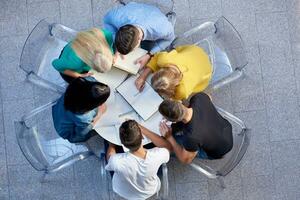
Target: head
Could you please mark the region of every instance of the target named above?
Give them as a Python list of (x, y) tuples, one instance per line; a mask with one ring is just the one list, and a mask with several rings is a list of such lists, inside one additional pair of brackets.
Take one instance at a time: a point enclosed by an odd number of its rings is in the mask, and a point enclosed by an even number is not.
[(151, 84), (154, 90), (164, 98), (166, 99), (175, 97), (176, 88), (179, 84), (182, 78), (182, 75), (180, 71), (173, 67), (164, 67), (162, 68), (156, 72), (154, 74), (151, 80)]
[(140, 32), (138, 28), (132, 25), (125, 25), (121, 27), (120, 27), (116, 34), (115, 41), (116, 50), (120, 53), (124, 55), (128, 54), (130, 52), (138, 46), (139, 46), (142, 39), (142, 35)]
[(159, 112), (169, 121), (174, 122), (178, 122), (182, 121), (185, 115), (186, 111), (186, 107), (179, 102), (180, 101), (170, 100), (165, 100), (160, 104), (159, 108)]
[(86, 31), (79, 32), (76, 37), (73, 41), (72, 43), (72, 47), (78, 56), (89, 66), (95, 70), (102, 73), (110, 70), (112, 66), (113, 59), (113, 55), (107, 42), (103, 33), (103, 32), (96, 28), (93, 28), (93, 29)]
[(85, 79), (80, 77), (71, 82), (67, 88), (64, 97), (64, 105), (65, 109), (78, 114), (82, 114), (92, 110), (103, 104), (108, 98), (110, 94), (110, 88), (106, 85), (102, 83), (98, 82), (89, 81)]
[(142, 137), (141, 130), (139, 127), (137, 122), (133, 120), (128, 120), (124, 122), (123, 122), (121, 126), (120, 127), (119, 132), (121, 143), (132, 152), (134, 152), (138, 150), (141, 146), (142, 142)]

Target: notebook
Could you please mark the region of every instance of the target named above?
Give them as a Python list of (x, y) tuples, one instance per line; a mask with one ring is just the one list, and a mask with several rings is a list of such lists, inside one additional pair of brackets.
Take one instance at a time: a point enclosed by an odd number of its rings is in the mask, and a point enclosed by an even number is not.
[(141, 48), (136, 48), (131, 52), (126, 55), (122, 55), (125, 57), (123, 59), (119, 56), (116, 60), (114, 64), (114, 66), (120, 69), (130, 73), (133, 74), (137, 74), (140, 68), (140, 64), (135, 64), (135, 61), (139, 58), (146, 54), (147, 52), (147, 51)]
[(143, 91), (141, 92), (138, 91), (135, 85), (135, 81), (137, 77), (138, 76), (135, 75), (131, 76), (127, 79), (119, 86), (116, 89), (123, 97), (133, 108), (139, 115), (142, 119), (146, 121), (147, 120), (154, 114), (158, 111), (158, 108), (160, 104), (163, 100), (154, 90), (148, 82), (146, 82)]
[(98, 81), (102, 83), (106, 84), (110, 87), (111, 91), (114, 91), (116, 87), (117, 87), (125, 80), (128, 75), (128, 73), (122, 70), (118, 69), (114, 67), (109, 71), (104, 73), (100, 73), (94, 70), (91, 70), (92, 74), (93, 72), (93, 77)]

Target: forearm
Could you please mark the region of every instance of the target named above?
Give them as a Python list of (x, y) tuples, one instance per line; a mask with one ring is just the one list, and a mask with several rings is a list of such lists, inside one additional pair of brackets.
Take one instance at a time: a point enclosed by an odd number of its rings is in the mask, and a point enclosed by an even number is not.
[(109, 147), (108, 147), (106, 155), (106, 159), (109, 160), (109, 159), (112, 155), (116, 154), (116, 152), (115, 145), (110, 143), (109, 142)]
[(172, 147), (170, 143), (167, 140), (160, 136), (154, 133), (148, 129), (142, 126), (139, 127), (141, 127), (141, 131), (144, 136), (145, 136), (153, 142), (155, 146), (159, 147), (163, 147), (168, 149), (171, 153), (172, 149)]
[(175, 139), (173, 138), (175, 137), (169, 137), (167, 140), (171, 145), (174, 152), (175, 152), (176, 156), (180, 162), (185, 163), (183, 164), (188, 164), (192, 162), (192, 161), (195, 156), (193, 154), (195, 153), (187, 153), (183, 147), (177, 143)]
[(148, 76), (152, 73), (152, 69), (148, 67), (146, 67), (142, 72), (139, 77), (140, 78), (144, 79), (145, 80), (146, 80)]
[(70, 70), (64, 70), (63, 74), (64, 74), (71, 77), (76, 78), (81, 77), (81, 74), (77, 72)]

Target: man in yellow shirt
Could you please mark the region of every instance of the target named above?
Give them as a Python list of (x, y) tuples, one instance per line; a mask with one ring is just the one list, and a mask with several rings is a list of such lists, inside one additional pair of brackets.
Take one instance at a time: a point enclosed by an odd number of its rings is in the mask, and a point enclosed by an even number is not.
[(146, 66), (146, 67), (136, 81), (136, 87), (141, 91), (148, 76), (152, 73), (154, 73), (151, 82), (152, 86), (162, 97), (166, 98), (170, 98), (180, 100), (188, 99), (191, 94), (199, 92), (204, 90), (208, 85), (211, 79), (212, 73), (212, 66), (208, 56), (203, 49), (195, 45), (187, 45), (185, 46), (180, 46), (173, 50), (169, 52), (160, 52), (154, 55)]

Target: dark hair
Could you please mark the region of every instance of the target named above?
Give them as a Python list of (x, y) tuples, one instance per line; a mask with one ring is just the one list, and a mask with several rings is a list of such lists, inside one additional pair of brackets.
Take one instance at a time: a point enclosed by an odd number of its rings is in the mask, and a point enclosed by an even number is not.
[(125, 25), (121, 27), (120, 27), (116, 34), (115, 41), (115, 46), (117, 51), (122, 54), (125, 55), (132, 51), (138, 44), (139, 40), (139, 32), (137, 28), (135, 26), (131, 25)]
[(106, 85), (102, 83), (94, 81), (90, 81), (83, 78), (79, 77), (70, 83), (66, 90), (64, 97), (64, 105), (65, 109), (70, 111), (74, 113), (78, 113), (81, 114), (90, 111), (103, 104), (108, 98), (110, 94), (110, 88)]
[(184, 116), (184, 110), (181, 103), (177, 101), (171, 100), (165, 100), (160, 104), (159, 108), (159, 112), (168, 120), (172, 122), (178, 122), (182, 120)]
[(124, 122), (123, 122), (119, 129), (119, 132), (121, 143), (132, 152), (136, 151), (140, 148), (142, 141), (142, 137), (141, 130), (138, 125), (138, 123), (134, 120), (128, 120)]

